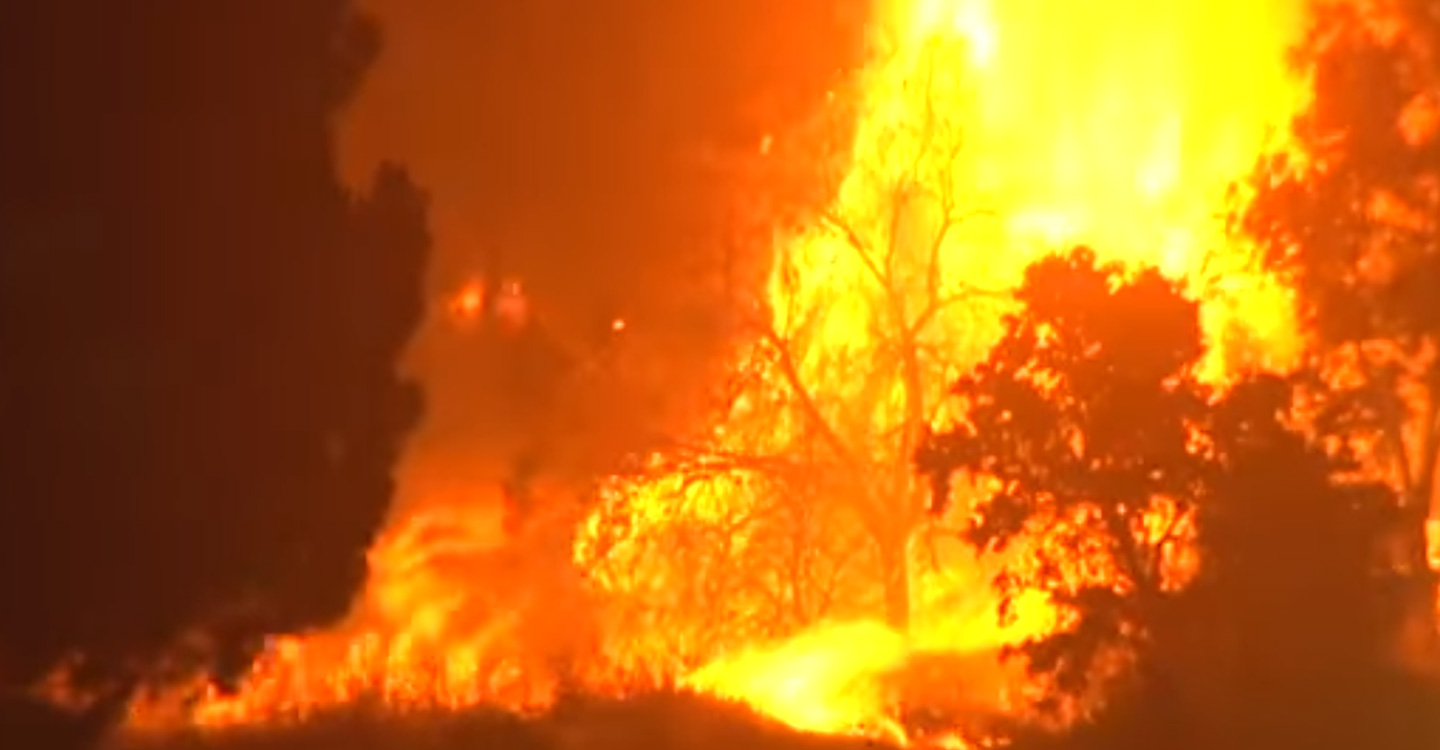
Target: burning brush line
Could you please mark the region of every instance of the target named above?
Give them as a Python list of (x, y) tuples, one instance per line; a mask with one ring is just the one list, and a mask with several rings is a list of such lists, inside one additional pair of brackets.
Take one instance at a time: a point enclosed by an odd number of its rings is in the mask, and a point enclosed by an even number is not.
[[(1283, 367), (1300, 349), (1287, 289), (1258, 270), (1245, 243), (1227, 235), (1217, 216), (1246, 197), (1231, 191), (1306, 103), (1307, 83), (1286, 62), (1306, 23), (1302, 0), (1106, 0), (879, 0), (873, 12), (874, 63), (857, 80), (855, 133), (828, 205), (800, 226), (778, 226), (772, 264), (763, 310), (733, 358), (734, 397), (684, 454), (654, 456), (643, 473), (604, 481), (586, 515), (534, 524), (544, 543), (506, 543), (499, 531), (499, 487), (399, 514), (371, 554), (371, 580), (350, 621), (331, 631), (279, 639), (235, 697), (222, 697), (206, 685), (152, 695), (132, 708), (132, 726), (259, 724), (374, 697), (396, 710), (490, 704), (546, 706), (563, 676), (587, 690), (616, 694), (643, 683), (677, 684), (740, 701), (801, 730), (897, 735), (897, 705), (928, 701), (968, 710), (1004, 710), (1023, 681), (988, 658), (1002, 646), (1055, 627), (1053, 613), (1038, 600), (1004, 628), (996, 623), (986, 566), (948, 532), (964, 524), (964, 507), (935, 516), (909, 460), (924, 430), (946, 419), (945, 387), (991, 346), (1024, 267), (1047, 253), (1083, 242), (1110, 259), (1160, 268), (1200, 299), (1209, 340), (1208, 376), (1221, 380), (1241, 367)], [(944, 681), (913, 678), (923, 663), (961, 664), (966, 672)], [(584, 645), (567, 642), (582, 610), (594, 616)], [(472, 289), (454, 303), (462, 316), (485, 305)], [(764, 159), (786, 159), (787, 151), (767, 140)], [(570, 488), (557, 488), (555, 505), (573, 504)]]

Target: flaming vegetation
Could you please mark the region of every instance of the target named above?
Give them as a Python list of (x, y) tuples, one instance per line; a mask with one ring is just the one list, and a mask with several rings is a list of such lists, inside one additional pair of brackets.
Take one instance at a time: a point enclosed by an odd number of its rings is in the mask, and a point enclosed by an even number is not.
[[(275, 720), (377, 694), (394, 707), (544, 704), (565, 679), (609, 693), (652, 683), (675, 683), (747, 702), (797, 727), (821, 731), (894, 731), (900, 703), (1003, 710), (1023, 682), (988, 657), (1004, 646), (1039, 639), (1072, 621), (1042, 580), (996, 594), (990, 578), (1055, 551), (1056, 537), (1022, 535), (1006, 554), (976, 559), (974, 534), (1006, 539), (1012, 531), (979, 525), (963, 536), (978, 484), (947, 507), (930, 508), (930, 486), (915, 474), (912, 458), (930, 433), (964, 419), (949, 391), (1025, 319), (1014, 293), (1031, 264), (1063, 246), (1085, 243), (1107, 261), (1156, 269), (1137, 282), (1130, 345), (1144, 348), (1156, 290), (1173, 287), (1196, 303), (1194, 350), (1146, 376), (1156, 399), (1182, 398), (1160, 386), (1184, 369), (1196, 390), (1233, 381), (1243, 369), (1290, 366), (1300, 352), (1286, 291), (1217, 217), (1247, 207), (1251, 195), (1231, 188), (1263, 155), (1283, 147), (1284, 126), (1307, 102), (1307, 82), (1287, 64), (1287, 51), (1303, 39), (1307, 22), (1300, 0), (1109, 0), (893, 0), (874, 8), (874, 62), (836, 102), (854, 117), (851, 143), (814, 179), (823, 198), (776, 226), (765, 288), (744, 291), (745, 326), (720, 406), (669, 448), (599, 482), (559, 482), (543, 491), (561, 511), (509, 544), (499, 534), (498, 488), (472, 488), (463, 501), (399, 513), (370, 556), (371, 580), (349, 621), (332, 631), (277, 640), (235, 697), (220, 697), (204, 686), (199, 702), (177, 708), (173, 691), (135, 707), (133, 722), (221, 724)], [(1145, 570), (1113, 570), (1116, 559), (1085, 574), (1155, 597), (1168, 590), (1159, 569), (1173, 560), (1174, 539), (1159, 533), (1143, 551)], [(1116, 523), (1171, 525), (1183, 510), (1189, 478), (1171, 476), (1143, 488), (1172, 502), (1154, 513), (1130, 502)], [(1188, 450), (1181, 421), (1164, 435), (1126, 435), (1112, 450)], [(792, 167), (788, 139), (782, 136), (755, 158)], [(964, 663), (965, 673), (924, 680), (928, 665)]]

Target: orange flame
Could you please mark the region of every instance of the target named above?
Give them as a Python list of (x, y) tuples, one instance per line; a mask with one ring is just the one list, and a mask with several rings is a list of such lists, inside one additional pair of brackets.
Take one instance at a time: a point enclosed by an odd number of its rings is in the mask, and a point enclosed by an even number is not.
[[(1298, 346), (1285, 289), (1254, 269), (1249, 251), (1225, 235), (1219, 221), (1233, 180), (1244, 175), (1306, 98), (1306, 85), (1286, 66), (1286, 52), (1304, 30), (1303, 0), (885, 0), (875, 10), (876, 61), (863, 75), (858, 127), (846, 172), (824, 217), (779, 242), (767, 294), (773, 315), (736, 355), (736, 371), (753, 383), (711, 427), (697, 456), (656, 456), (647, 475), (606, 482), (601, 502), (583, 519), (558, 522), (577, 533), (572, 556), (585, 578), (569, 579), (531, 552), (569, 543), (564, 533), (520, 547), (499, 545), (494, 501), (437, 503), (399, 515), (371, 556), (371, 582), (351, 621), (335, 632), (283, 641), (237, 698), (206, 696), (181, 719), (199, 724), (244, 722), (341, 703), (369, 690), (398, 705), (542, 702), (554, 684), (544, 645), (524, 636), (557, 590), (594, 613), (595, 634), (577, 675), (593, 689), (619, 689), (642, 676), (741, 699), (799, 728), (895, 734), (893, 680), (923, 653), (981, 654), (1052, 627), (1053, 613), (1037, 603), (1004, 630), (995, 624), (985, 565), (923, 516), (923, 493), (907, 469), (917, 427), (936, 417), (945, 384), (993, 342), (1006, 295), (1029, 262), (1064, 245), (1087, 242), (1109, 258), (1154, 265), (1188, 284), (1203, 306), (1215, 377), (1241, 366), (1284, 364)], [(477, 287), (466, 287), (452, 309), (471, 318), (484, 304)], [(161, 715), (155, 704), (137, 708), (136, 723)], [(764, 158), (784, 158), (767, 138)], [(525, 585), (543, 579), (548, 587), (528, 594)]]

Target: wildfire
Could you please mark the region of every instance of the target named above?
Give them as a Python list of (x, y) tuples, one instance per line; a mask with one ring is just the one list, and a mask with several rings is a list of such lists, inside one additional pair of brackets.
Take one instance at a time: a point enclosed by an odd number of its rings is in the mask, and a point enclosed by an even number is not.
[[(1306, 86), (1286, 65), (1286, 52), (1304, 30), (1303, 0), (890, 0), (874, 9), (875, 62), (865, 74), (849, 167), (826, 213), (777, 243), (768, 290), (769, 314), (735, 356), (736, 379), (748, 385), (689, 453), (654, 457), (648, 472), (607, 481), (589, 516), (555, 522), (569, 533), (501, 546), (494, 501), (472, 498), (399, 514), (371, 557), (372, 579), (351, 620), (334, 632), (280, 641), (236, 698), (205, 695), (182, 718), (197, 723), (253, 722), (378, 694), (393, 705), (464, 705), (487, 700), (520, 705), (546, 700), (555, 675), (550, 657), (579, 610), (554, 615), (561, 591), (596, 620), (575, 673), (591, 689), (618, 690), (643, 678), (735, 697), (805, 730), (893, 732), (897, 706), (921, 699), (998, 708), (1012, 681), (987, 655), (1006, 643), (1053, 627), (1044, 606), (1027, 607), (1004, 628), (996, 622), (985, 569), (949, 533), (964, 515), (931, 523), (908, 460), (922, 426), (941, 417), (942, 390), (998, 333), (998, 316), (1026, 264), (1062, 246), (1089, 243), (1103, 256), (1154, 265), (1187, 282), (1202, 302), (1216, 377), (1241, 366), (1282, 364), (1297, 348), (1285, 290), (1254, 270), (1247, 249), (1226, 237), (1220, 220), (1233, 181), (1246, 173), (1305, 99)], [(916, 696), (903, 675), (928, 654), (983, 655), (952, 680), (957, 696)], [(454, 314), (474, 318), (484, 303), (476, 286), (456, 299)], [(537, 551), (573, 546), (572, 579)], [(136, 706), (136, 724), (159, 717), (157, 703)], [(765, 158), (784, 158), (767, 138)]]

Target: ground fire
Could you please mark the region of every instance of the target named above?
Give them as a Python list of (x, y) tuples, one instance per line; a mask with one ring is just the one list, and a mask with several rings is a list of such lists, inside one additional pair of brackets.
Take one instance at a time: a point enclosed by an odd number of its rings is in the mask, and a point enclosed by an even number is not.
[[(561, 686), (617, 694), (642, 685), (677, 685), (741, 701), (800, 729), (905, 737), (907, 709), (925, 703), (956, 711), (1006, 712), (1025, 681), (992, 658), (1001, 646), (1052, 627), (1051, 614), (1038, 600), (1004, 628), (995, 618), (989, 561), (978, 560), (954, 536), (967, 517), (963, 502), (937, 513), (909, 458), (927, 429), (946, 420), (944, 389), (991, 346), (1025, 266), (1046, 253), (1084, 243), (1108, 259), (1157, 266), (1202, 301), (1212, 379), (1246, 368), (1285, 366), (1299, 347), (1285, 288), (1257, 270), (1246, 244), (1226, 235), (1220, 215), (1247, 197), (1230, 189), (1266, 151), (1287, 146), (1277, 135), (1306, 102), (1306, 78), (1286, 61), (1307, 23), (1302, 0), (879, 0), (873, 12), (874, 59), (854, 88), (855, 135), (827, 204), (800, 227), (777, 227), (770, 274), (762, 308), (734, 349), (730, 399), (675, 447), (599, 484), (542, 477), (530, 489), (546, 507), (505, 535), (502, 486), (423, 487), (436, 501), (399, 510), (370, 555), (370, 581), (348, 621), (330, 631), (277, 638), (234, 697), (202, 687), (148, 696), (132, 710), (132, 726), (263, 724), (375, 696), (396, 710), (494, 703), (519, 708), (544, 705)], [(479, 282), (460, 291), (447, 311), (467, 326), (490, 305)], [(768, 142), (759, 158), (786, 158)]]

